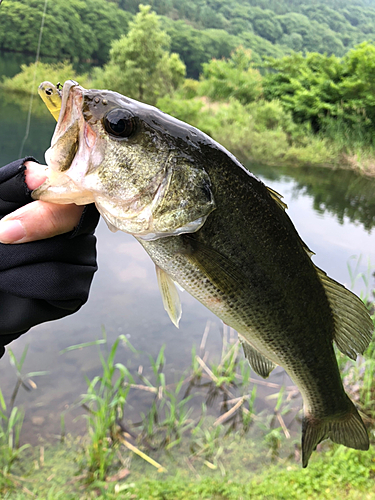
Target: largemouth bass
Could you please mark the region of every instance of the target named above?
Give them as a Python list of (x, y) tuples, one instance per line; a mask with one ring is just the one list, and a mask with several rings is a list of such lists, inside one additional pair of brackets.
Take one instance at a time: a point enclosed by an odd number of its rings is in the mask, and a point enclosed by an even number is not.
[(328, 438), (337, 443), (360, 450), (368, 450), (369, 439), (361, 417), (343, 388), (333, 346), (334, 341), (342, 352), (353, 359), (365, 350), (371, 340), (373, 325), (365, 306), (354, 294), (330, 278), (313, 264), (310, 251), (303, 242), (285, 211), (286, 206), (277, 193), (267, 187), (243, 167), (235, 157), (204, 133), (152, 107), (110, 91), (84, 89), (72, 80), (64, 83), (58, 121), (46, 159), (50, 169), (49, 179), (33, 193), (33, 198), (55, 203), (95, 204), (110, 228), (134, 235), (155, 263), (164, 305), (174, 323), (178, 325), (181, 310), (175, 283), (182, 287), (238, 332), (246, 356), (255, 372), (266, 378), (277, 364), (282, 366), (299, 388), (304, 402), (302, 433), (302, 464), (306, 468), (311, 453), (322, 440)]

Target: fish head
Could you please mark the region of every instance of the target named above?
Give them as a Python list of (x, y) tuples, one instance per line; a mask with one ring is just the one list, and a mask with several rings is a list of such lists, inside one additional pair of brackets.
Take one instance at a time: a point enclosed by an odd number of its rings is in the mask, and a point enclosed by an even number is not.
[(200, 143), (196, 139), (200, 132), (192, 127), (163, 113), (156, 108), (139, 102), (112, 91), (85, 89), (72, 79), (63, 85), (61, 108), (58, 121), (52, 139), (50, 148), (46, 151), (45, 158), (49, 168), (47, 181), (33, 192), (33, 198), (55, 203), (75, 203), (80, 205), (94, 202), (111, 230), (119, 229), (145, 239), (154, 239), (198, 230), (215, 207), (210, 179), (201, 162), (197, 161), (196, 151)]

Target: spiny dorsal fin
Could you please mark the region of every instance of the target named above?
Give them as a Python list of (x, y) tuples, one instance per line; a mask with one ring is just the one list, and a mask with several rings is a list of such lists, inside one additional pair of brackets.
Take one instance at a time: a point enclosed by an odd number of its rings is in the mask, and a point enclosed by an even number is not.
[(363, 302), (354, 294), (343, 286), (327, 276), (323, 271), (315, 266), (319, 277), (323, 285), (334, 316), (335, 328), (334, 339), (338, 348), (342, 353), (355, 360), (358, 354), (363, 354), (371, 340), (374, 328), (370, 315)]
[(161, 292), (164, 309), (166, 310), (173, 324), (179, 329), (179, 322), (182, 314), (182, 310), (179, 295), (174, 282), (168, 275), (168, 274), (159, 267), (155, 265), (156, 269), (156, 273), (160, 292)]
[(305, 251), (309, 257), (310, 259), (314, 254), (315, 256), (315, 253), (309, 249), (305, 243), (303, 242), (302, 241), (303, 247)]
[(256, 373), (262, 377), (267, 378), (271, 372), (276, 366), (272, 361), (267, 358), (249, 344), (246, 339), (239, 335), (239, 339), (242, 345), (245, 357), (248, 359), (250, 365), (254, 371)]
[(267, 186), (266, 186), (269, 193), (273, 199), (279, 206), (281, 208), (285, 211), (288, 207), (282, 200), (283, 196), (271, 188)]
[[(271, 188), (267, 186), (266, 187), (269, 193), (272, 198), (283, 211), (284, 211), (289, 207), (282, 200), (283, 196), (276, 191)], [(309, 257), (311, 258), (315, 253), (309, 249), (305, 242), (298, 236), (298, 237), (303, 248), (306, 252)]]
[[(266, 187), (269, 193), (272, 198), (283, 211), (284, 211), (289, 207), (282, 200), (283, 196), (276, 191), (271, 188), (267, 186)], [(314, 255), (315, 255), (315, 253), (309, 249), (305, 243), (300, 239), (300, 241), (304, 249), (310, 258)]]

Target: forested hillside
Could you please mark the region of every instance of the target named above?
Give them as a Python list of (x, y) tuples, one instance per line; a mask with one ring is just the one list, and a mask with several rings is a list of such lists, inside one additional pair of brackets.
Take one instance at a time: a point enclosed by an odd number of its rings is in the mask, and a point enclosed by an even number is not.
[[(213, 58), (229, 57), (231, 52), (240, 45), (252, 50), (254, 62), (259, 63), (264, 56), (280, 57), (294, 51), (327, 53), (342, 56), (352, 47), (365, 40), (375, 40), (375, 0), (329, 0), (314, 3), (304, 0), (188, 0), (87, 0), (83, 2), (76, 0), (56, 0), (48, 3), (43, 36), (42, 54), (63, 59), (89, 59), (102, 64), (107, 61), (111, 42), (127, 32), (129, 20), (138, 12), (140, 3), (152, 5), (152, 9), (161, 16), (161, 25), (171, 38), (170, 48), (172, 52), (177, 52), (186, 65), (188, 76), (197, 78), (202, 70), (202, 64)], [(0, 49), (35, 53), (44, 4), (44, 0), (5, 0), (0, 9)]]
[[(118, 8), (114, 3), (98, 0), (87, 0), (83, 2), (75, 0), (54, 0), (48, 2), (44, 23), (41, 50), (42, 55), (53, 57), (60, 59), (82, 60), (91, 59), (103, 62), (107, 59), (112, 40), (118, 38), (127, 32), (128, 22), (134, 16)], [(29, 53), (36, 54), (45, 0), (5, 0), (0, 7), (0, 50)]]
[[(192, 0), (188, 2), (184, 0), (153, 0), (148, 2), (158, 14), (185, 21), (193, 29), (206, 30), (210, 29), (223, 30), (227, 33), (240, 39), (244, 46), (250, 48), (259, 55), (264, 55), (273, 50), (268, 44), (274, 44), (275, 56), (277, 51), (285, 53), (291, 50), (298, 51), (311, 51), (341, 56), (350, 48), (363, 41), (375, 39), (375, 0), (328, 0), (313, 3), (307, 0)], [(136, 0), (118, 0), (118, 6), (131, 12), (136, 12), (140, 2)], [(173, 36), (172, 37), (172, 50), (175, 50)]]
[[(330, 164), (350, 166), (375, 173), (375, 141), (373, 132), (375, 125), (375, 44), (375, 0), (343, 1), (328, 0), (324, 3), (312, 5), (296, 1), (230, 0), (153, 0), (153, 6), (140, 4), (139, 0), (119, 0), (115, 2), (100, 0), (55, 0), (49, 2), (43, 35), (42, 54), (55, 57), (64, 63), (50, 65), (41, 61), (38, 65), (22, 66), (22, 71), (13, 78), (3, 79), (0, 85), (9, 94), (30, 92), (32, 81), (75, 79), (88, 88), (107, 88), (144, 102), (155, 105), (166, 112), (196, 126), (217, 140), (242, 158), (277, 164)], [(44, 0), (7, 0), (0, 10), (0, 49), (35, 52)], [(89, 60), (100, 63), (86, 74), (76, 74), (70, 61)]]

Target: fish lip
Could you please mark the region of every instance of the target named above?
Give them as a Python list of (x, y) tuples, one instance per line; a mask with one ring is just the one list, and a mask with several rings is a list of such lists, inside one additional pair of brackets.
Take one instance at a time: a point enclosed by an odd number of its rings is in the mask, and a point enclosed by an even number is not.
[(95, 134), (91, 129), (91, 136), (87, 130), (89, 126), (85, 121), (82, 109), (84, 97), (86, 90), (73, 80), (68, 80), (63, 84), (61, 108), (58, 121), (52, 138), (50, 148), (46, 151), (45, 156), (46, 162), (50, 169), (56, 172), (67, 172), (74, 182), (81, 182), (87, 172), (80, 168), (78, 173), (75, 168), (71, 170), (74, 165), (77, 153), (82, 152), (82, 148), (91, 150), (95, 144), (96, 140)]
[(64, 83), (62, 94), (62, 100), (59, 118), (51, 141), (51, 149), (73, 124), (75, 122), (79, 119), (79, 114), (82, 113), (77, 111), (82, 107), (78, 105), (82, 103), (84, 89), (78, 83), (73, 80), (69, 80)]

